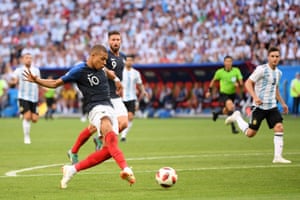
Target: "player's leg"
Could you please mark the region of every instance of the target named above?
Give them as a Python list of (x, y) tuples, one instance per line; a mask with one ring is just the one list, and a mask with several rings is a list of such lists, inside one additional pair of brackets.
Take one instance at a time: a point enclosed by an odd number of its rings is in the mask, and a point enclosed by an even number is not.
[[(115, 113), (115, 116), (117, 116), (118, 124), (118, 128), (117, 132), (119, 133), (123, 131), (124, 129), (128, 127), (128, 114), (127, 109), (121, 98), (112, 98), (111, 101), (113, 105)], [(102, 145), (102, 138), (99, 138), (97, 135), (95, 138), (94, 136), (94, 141), (96, 148), (96, 150), (100, 149)]]
[(278, 109), (273, 109), (269, 111), (269, 112), (266, 119), (269, 126), (269, 128), (273, 128), (274, 132), (274, 140), (273, 138), (274, 146), (274, 156), (273, 163), (291, 163), (291, 161), (284, 158), (283, 158), (282, 154), (283, 150), (284, 142), (283, 138), (284, 134), (284, 130), (282, 121), (283, 121), (282, 117)]
[(126, 107), (121, 98), (112, 98), (111, 101), (113, 105), (115, 112), (115, 116), (117, 117), (118, 121), (118, 131), (121, 132), (126, 128), (128, 127), (128, 112)]
[(121, 137), (120, 141), (125, 142), (126, 140), (127, 135), (131, 128), (133, 124), (134, 114), (132, 112), (128, 112), (128, 127), (124, 129), (121, 133)]
[(112, 118), (105, 117), (107, 118), (102, 118), (101, 129), (101, 133), (103, 133), (104, 141), (104, 143), (108, 150), (110, 155), (111, 155), (118, 165), (122, 170), (120, 173), (121, 178), (129, 182), (131, 184), (130, 185), (135, 183), (135, 178), (131, 168), (128, 167), (124, 154), (118, 146), (118, 138), (116, 133), (112, 128), (112, 124), (110, 123), (117, 123), (117, 120), (112, 120)]
[(30, 106), (29, 102), (21, 99), (19, 99), (19, 106), (20, 112), (22, 115), (23, 120), (22, 121), (22, 126), (24, 138), (24, 143), (26, 144), (30, 144), (31, 142), (30, 134), (31, 124), (31, 113)]
[(31, 111), (29, 110), (25, 111), (27, 112), (23, 112), (23, 119), (22, 123), (24, 138), (24, 143), (27, 144), (31, 144), (30, 132), (31, 128)]
[[(225, 114), (229, 116), (232, 115), (235, 109), (235, 106), (232, 99), (228, 98), (225, 102), (225, 106), (223, 110), (223, 114)], [(232, 133), (236, 134), (240, 132), (236, 129), (234, 122), (232, 122), (231, 124), (230, 122)]]
[(74, 164), (78, 162), (78, 152), (81, 147), (82, 146), (84, 145), (86, 141), (90, 138), (91, 135), (97, 131), (96, 127), (90, 124), (90, 125), (82, 130), (78, 136), (74, 144), (71, 149), (71, 150), (68, 151), (68, 156), (73, 165)]
[(136, 105), (136, 101), (134, 100), (126, 102), (124, 102), (124, 103), (128, 111), (128, 127), (124, 129), (121, 133), (121, 137), (120, 141), (124, 142), (125, 140), (126, 142), (126, 137), (131, 128), (133, 124), (133, 121), (135, 113)]
[[(118, 147), (118, 140), (117, 135), (115, 130), (117, 127), (117, 120), (115, 116), (113, 116), (114, 112), (113, 108), (109, 106), (96, 106), (91, 112), (90, 116), (89, 114), (90, 121), (103, 135), (105, 143), (103, 148), (96, 152), (91, 154), (84, 160), (75, 165), (69, 166), (68, 165), (63, 167), (63, 177), (61, 181), (61, 187), (66, 188), (68, 183), (71, 179), (77, 172), (94, 166), (104, 161), (110, 157), (111, 155), (114, 159), (122, 170), (121, 173), (121, 178), (125, 179), (131, 184), (135, 183), (135, 178), (131, 169), (127, 165), (125, 158), (122, 152)], [(116, 126), (113, 127), (113, 122)]]
[(212, 117), (213, 121), (216, 121), (218, 118), (220, 114), (221, 116), (224, 112), (225, 106), (225, 102), (227, 98), (228, 97), (224, 94), (222, 93), (221, 92), (218, 100), (219, 102), (219, 106), (221, 107), (216, 108), (212, 113)]
[(264, 118), (264, 113), (261, 111), (263, 110), (254, 109), (251, 114), (250, 121), (249, 125), (242, 117), (240, 111), (235, 111), (233, 114), (226, 118), (225, 123), (227, 125), (234, 122), (237, 122), (238, 126), (244, 134), (248, 137), (254, 137), (256, 134), (260, 126), (261, 122)]

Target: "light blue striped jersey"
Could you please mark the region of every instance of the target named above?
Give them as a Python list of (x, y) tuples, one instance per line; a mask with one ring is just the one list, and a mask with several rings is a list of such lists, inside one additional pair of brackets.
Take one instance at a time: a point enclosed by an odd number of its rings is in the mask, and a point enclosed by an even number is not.
[(263, 104), (258, 106), (253, 102), (253, 105), (261, 109), (266, 110), (276, 107), (277, 107), (276, 92), (277, 86), (278, 88), (279, 81), (282, 75), (282, 73), (279, 69), (275, 68), (274, 70), (267, 64), (263, 64), (265, 65), (259, 65), (255, 70), (250, 76), (249, 79), (253, 81), (255, 84), (255, 92), (258, 97), (262, 100)]
[(123, 71), (123, 78), (122, 82), (123, 88), (123, 101), (137, 100), (137, 94), (136, 87), (138, 84), (142, 84), (142, 82), (140, 72), (133, 68), (132, 67), (129, 71), (127, 68), (124, 68)]
[[(28, 69), (24, 66), (20, 66), (22, 67), (18, 67), (14, 72), (14, 77), (18, 79), (19, 84), (18, 85), (18, 99), (21, 99), (36, 103), (37, 101), (38, 103), (39, 92), (38, 88), (39, 88), (37, 84), (24, 80), (23, 72)], [(40, 72), (38, 68), (34, 67), (31, 66), (30, 69), (31, 73), (36, 76), (40, 77)]]

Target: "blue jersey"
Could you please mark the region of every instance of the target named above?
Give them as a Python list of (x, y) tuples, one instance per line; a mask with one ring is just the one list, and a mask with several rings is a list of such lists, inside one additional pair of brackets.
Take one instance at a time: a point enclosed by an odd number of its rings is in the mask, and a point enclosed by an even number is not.
[(109, 90), (108, 80), (106, 74), (104, 70), (98, 70), (90, 68), (87, 66), (86, 62), (82, 62), (72, 67), (65, 75), (61, 77), (64, 83), (72, 82), (76, 83), (83, 96), (83, 108), (85, 112), (89, 112), (94, 106), (99, 105), (108, 105), (112, 106), (110, 99)]
[[(109, 70), (113, 70), (118, 78), (122, 81), (123, 77), (123, 70), (125, 65), (126, 57), (123, 53), (119, 53), (121, 54), (119, 56), (115, 56), (109, 49), (108, 53), (108, 57), (106, 66)], [(111, 98), (119, 98), (119, 97), (116, 93), (116, 88), (115, 83), (114, 81), (109, 79), (108, 81), (109, 83), (110, 90), (110, 94)]]

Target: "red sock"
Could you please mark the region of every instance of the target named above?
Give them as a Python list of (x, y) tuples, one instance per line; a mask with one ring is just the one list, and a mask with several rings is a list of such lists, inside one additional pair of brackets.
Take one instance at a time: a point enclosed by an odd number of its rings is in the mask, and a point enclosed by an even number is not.
[(71, 150), (72, 153), (78, 153), (79, 150), (82, 145), (88, 140), (92, 133), (91, 134), (88, 128), (86, 128), (82, 130), (79, 135), (76, 141)]
[(77, 172), (85, 169), (90, 168), (96, 165), (101, 163), (110, 158), (111, 158), (111, 156), (109, 152), (107, 147), (105, 145), (102, 149), (91, 154), (84, 160), (81, 161), (75, 165)]
[(111, 132), (107, 133), (105, 137), (105, 143), (111, 156), (112, 156), (122, 170), (123, 169), (128, 166), (127, 165), (125, 158), (121, 150), (119, 149), (118, 144), (118, 139), (116, 135), (112, 130)]

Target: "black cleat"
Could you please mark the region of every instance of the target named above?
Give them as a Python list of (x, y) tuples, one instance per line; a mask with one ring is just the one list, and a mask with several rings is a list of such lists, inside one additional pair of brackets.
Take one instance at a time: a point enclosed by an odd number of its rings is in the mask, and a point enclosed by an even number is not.
[(233, 135), (234, 134), (238, 134), (240, 132), (237, 130), (232, 130)]

